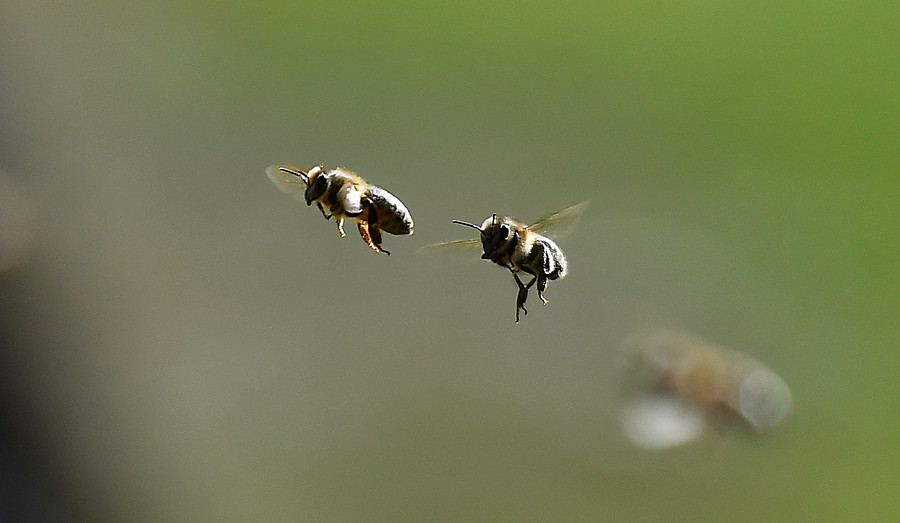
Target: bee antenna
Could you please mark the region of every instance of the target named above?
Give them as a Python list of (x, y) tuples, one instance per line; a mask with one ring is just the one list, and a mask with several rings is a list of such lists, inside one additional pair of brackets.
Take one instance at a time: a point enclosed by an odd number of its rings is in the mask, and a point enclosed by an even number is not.
[(279, 170), (300, 177), (305, 184), (309, 185), (309, 181), (308, 172), (301, 170), (295, 170), (285, 167), (279, 167)]
[(452, 220), (452, 224), (453, 223), (469, 227), (476, 229), (480, 231), (481, 229), (480, 227), (471, 223), (466, 222), (459, 220)]

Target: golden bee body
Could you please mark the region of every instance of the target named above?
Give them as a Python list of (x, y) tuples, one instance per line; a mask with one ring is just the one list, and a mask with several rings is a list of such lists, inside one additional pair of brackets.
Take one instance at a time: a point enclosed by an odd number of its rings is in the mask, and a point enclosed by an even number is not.
[(396, 235), (408, 235), (413, 233), (413, 220), (407, 208), (396, 196), (381, 188), (366, 182), (363, 178), (352, 172), (342, 168), (326, 171), (323, 166), (316, 166), (308, 170), (290, 165), (275, 164), (267, 168), (266, 172), (271, 181), (280, 189), (311, 205), (314, 201), (326, 220), (334, 217), (341, 237), (345, 236), (343, 225), (344, 219), (352, 219), (356, 221), (360, 235), (369, 247), (376, 252), (391, 253), (381, 247), (382, 240), (381, 231)]

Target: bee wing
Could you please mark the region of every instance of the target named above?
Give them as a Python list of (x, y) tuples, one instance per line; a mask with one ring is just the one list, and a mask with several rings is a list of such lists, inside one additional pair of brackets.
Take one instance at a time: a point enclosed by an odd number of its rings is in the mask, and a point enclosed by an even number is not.
[[(546, 215), (527, 227), (532, 231), (540, 234), (558, 238), (570, 233), (576, 224), (578, 219), (587, 207), (589, 199), (556, 212)], [(561, 230), (559, 226), (568, 226)]]
[(472, 249), (481, 247), (481, 242), (479, 238), (472, 238), (468, 239), (462, 239), (442, 242), (429, 244), (421, 247), (420, 252), (430, 251), (436, 249), (445, 249), (459, 251)]
[(268, 167), (266, 170), (267, 175), (274, 185), (284, 192), (292, 195), (299, 200), (304, 201), (307, 184), (304, 180), (309, 170), (291, 165), (283, 164), (276, 164)]

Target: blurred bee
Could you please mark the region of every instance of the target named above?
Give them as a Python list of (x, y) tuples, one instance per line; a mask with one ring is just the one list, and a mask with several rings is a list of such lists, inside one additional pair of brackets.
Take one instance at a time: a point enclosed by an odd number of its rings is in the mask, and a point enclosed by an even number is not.
[(629, 393), (634, 397), (625, 404), (622, 414), (622, 425), (627, 437), (639, 445), (649, 448), (662, 448), (676, 446), (697, 438), (712, 422), (714, 413), (734, 413), (760, 431), (774, 427), (784, 420), (791, 408), (791, 391), (783, 379), (761, 362), (744, 353), (715, 344), (690, 333), (681, 331), (660, 330), (634, 334), (625, 343), (622, 350), (632, 360), (627, 373)]
[(353, 172), (340, 168), (326, 172), (323, 166), (319, 165), (308, 170), (290, 165), (272, 165), (267, 168), (266, 172), (271, 181), (281, 190), (310, 205), (314, 202), (326, 220), (334, 216), (341, 237), (345, 236), (343, 224), (345, 218), (355, 219), (361, 237), (372, 250), (390, 255), (390, 252), (381, 247), (382, 239), (381, 230), (396, 235), (413, 234), (413, 220), (407, 208), (397, 197), (383, 189), (368, 183)]
[[(453, 223), (480, 230), (480, 243), (483, 250), (482, 259), (489, 260), (509, 270), (513, 275), (518, 288), (516, 303), (516, 323), (520, 322), (520, 311), (527, 313), (525, 306), (529, 290), (536, 282), (538, 296), (544, 305), (548, 303), (543, 294), (549, 280), (562, 279), (567, 273), (567, 261), (562, 251), (555, 242), (543, 234), (549, 229), (578, 216), (582, 213), (588, 202), (585, 201), (544, 217), (532, 224), (527, 225), (508, 217), (500, 218), (495, 214), (485, 219), (480, 226), (460, 220), (453, 220)], [(445, 247), (449, 246), (474, 247), (479, 244), (479, 239), (465, 239), (435, 244), (428, 247)], [(532, 279), (526, 284), (519, 278), (519, 272), (531, 275)]]

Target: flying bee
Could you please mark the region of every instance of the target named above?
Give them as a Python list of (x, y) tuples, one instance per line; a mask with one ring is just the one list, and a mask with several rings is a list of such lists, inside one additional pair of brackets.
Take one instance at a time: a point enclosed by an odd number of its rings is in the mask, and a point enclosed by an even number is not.
[[(549, 280), (562, 279), (567, 273), (567, 261), (564, 254), (557, 244), (544, 234), (551, 228), (576, 217), (582, 213), (588, 202), (585, 201), (562, 210), (545, 216), (533, 224), (527, 225), (508, 217), (500, 218), (495, 214), (485, 219), (480, 226), (460, 220), (453, 220), (454, 223), (479, 230), (481, 239), (468, 239), (439, 243), (428, 247), (443, 247), (447, 246), (474, 247), (480, 243), (483, 250), (482, 259), (489, 260), (509, 270), (512, 274), (518, 287), (516, 302), (516, 324), (520, 320), (520, 310), (527, 314), (525, 307), (529, 289), (537, 282), (537, 295), (545, 306), (548, 302), (543, 295)], [(519, 278), (519, 272), (531, 275), (532, 279), (526, 284)]]
[(391, 254), (381, 247), (382, 239), (381, 231), (396, 235), (408, 235), (413, 233), (413, 221), (409, 211), (397, 197), (387, 191), (369, 183), (354, 173), (340, 167), (326, 172), (324, 166), (318, 165), (308, 170), (290, 165), (271, 165), (266, 170), (268, 177), (282, 191), (293, 195), (299, 200), (304, 200), (309, 207), (314, 201), (325, 219), (335, 218), (340, 236), (345, 237), (343, 223), (345, 218), (355, 219), (361, 237), (373, 251)]
[(749, 354), (711, 342), (689, 332), (674, 330), (654, 330), (635, 333), (622, 345), (622, 352), (630, 362), (626, 369), (626, 390), (628, 397), (621, 412), (621, 427), (627, 438), (645, 448), (660, 449), (680, 445), (693, 440), (712, 429), (724, 428), (719, 422), (730, 418), (742, 419), (761, 432), (781, 424), (792, 408), (792, 394), (786, 382), (775, 372)]

